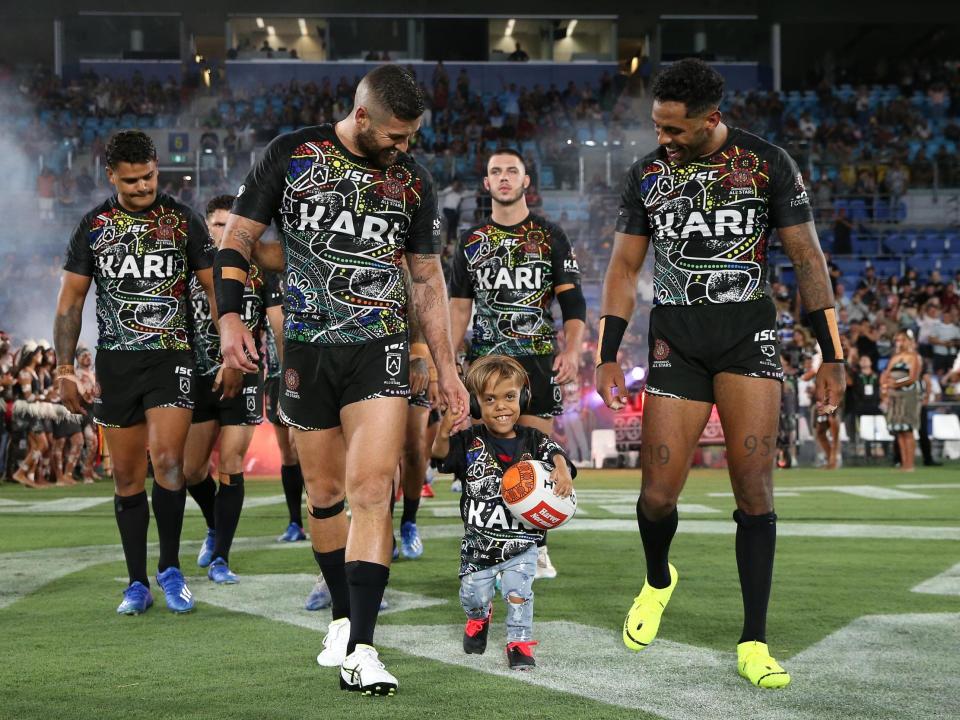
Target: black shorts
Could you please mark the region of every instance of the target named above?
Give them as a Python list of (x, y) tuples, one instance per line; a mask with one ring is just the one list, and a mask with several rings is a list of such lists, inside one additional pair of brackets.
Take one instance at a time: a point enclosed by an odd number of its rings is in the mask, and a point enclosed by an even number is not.
[(524, 368), (529, 376), (531, 395), (530, 404), (526, 410), (522, 410), (522, 414), (548, 419), (561, 415), (563, 411), (561, 386), (557, 384), (553, 370), (554, 355), (543, 355), (541, 356), (522, 356), (515, 358)]
[(63, 439), (68, 438), (77, 433), (81, 433), (83, 429), (83, 423), (69, 419), (65, 419), (53, 423), (53, 437), (56, 439)]
[(146, 410), (157, 407), (175, 407), (192, 410), (194, 405), (192, 394), (194, 363), (191, 351), (158, 350), (149, 351), (98, 350), (96, 357), (96, 370), (97, 384), (93, 406), (94, 418), (98, 424), (110, 427), (128, 427), (144, 422)]
[(341, 426), (340, 410), (347, 405), (360, 401), (388, 397), (409, 398), (409, 347), (406, 334), (398, 334), (362, 344), (346, 345), (316, 345), (286, 340), (283, 362), (283, 381), (280, 394), (280, 416), (287, 425), (303, 430), (323, 430)]
[(430, 408), (430, 401), (427, 392), (425, 391), (415, 395), (411, 394), (408, 400), (409, 407), (415, 407)]
[(241, 392), (233, 398), (221, 400), (222, 390), (213, 391), (214, 375), (204, 375), (196, 377), (194, 396), (195, 404), (192, 423), (196, 424), (216, 420), (220, 426), (241, 425), (259, 425), (263, 418), (263, 389), (261, 373), (245, 373)]
[(280, 376), (274, 377), (267, 377), (264, 384), (264, 402), (268, 421), (274, 425), (287, 426), (279, 416), (279, 408)]
[(646, 388), (647, 394), (714, 403), (713, 379), (716, 374), (725, 372), (745, 376), (783, 381), (783, 374), (780, 359), (780, 345), (776, 328), (776, 308), (770, 299), (762, 299), (757, 301), (711, 305), (677, 306), (657, 306), (652, 310), (648, 337), (649, 349), (649, 370)]

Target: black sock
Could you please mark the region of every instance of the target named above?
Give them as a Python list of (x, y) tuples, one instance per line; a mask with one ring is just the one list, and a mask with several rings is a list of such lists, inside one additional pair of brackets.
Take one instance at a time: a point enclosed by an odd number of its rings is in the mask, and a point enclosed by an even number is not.
[(152, 503), (159, 539), (159, 553), (158, 572), (161, 573), (169, 567), (179, 567), (179, 549), (184, 513), (186, 490), (172, 491), (163, 488), (155, 479), (152, 490)]
[(331, 595), (332, 601), (332, 620), (350, 617), (350, 597), (345, 570), (345, 547), (331, 552), (322, 553), (314, 550), (314, 555)]
[(142, 491), (135, 495), (126, 497), (114, 496), (115, 515), (122, 543), (130, 583), (138, 581), (149, 587), (147, 571), (147, 535), (149, 523), (149, 509), (146, 492)]
[(647, 572), (647, 580), (653, 588), (667, 588), (670, 584), (670, 574), (668, 564), (669, 548), (678, 526), (678, 514), (676, 508), (668, 515), (660, 520), (654, 521), (649, 520), (643, 512), (641, 502), (638, 498), (636, 509), (637, 518), (646, 560)]
[(187, 490), (199, 507), (205, 519), (208, 529), (212, 529), (216, 527), (214, 510), (216, 493), (216, 483), (209, 474), (204, 480), (197, 484), (187, 486)]
[(304, 482), (301, 467), (299, 463), (292, 465), (281, 465), (281, 480), (289, 515), (290, 521), (303, 528), (302, 509), (302, 497)]
[(401, 525), (407, 522), (416, 523), (416, 517), (420, 502), (420, 498), (409, 498), (404, 495), (403, 502), (403, 511), (401, 519)]
[(345, 566), (350, 598), (350, 636), (347, 649), (348, 654), (353, 652), (357, 644), (373, 645), (373, 637), (380, 606), (389, 576), (389, 568), (383, 565), (362, 561), (349, 561)]
[(229, 562), (229, 553), (239, 521), (244, 497), (244, 478), (243, 473), (229, 474), (230, 484), (220, 483), (216, 497), (215, 505), (216, 531), (213, 558), (220, 558)]
[(776, 538), (776, 515), (772, 513), (761, 515), (748, 515), (738, 510), (732, 515), (737, 523), (736, 542), (736, 555), (744, 608), (744, 620), (743, 631), (739, 642), (755, 641), (766, 642), (765, 635), (766, 616), (772, 580)]

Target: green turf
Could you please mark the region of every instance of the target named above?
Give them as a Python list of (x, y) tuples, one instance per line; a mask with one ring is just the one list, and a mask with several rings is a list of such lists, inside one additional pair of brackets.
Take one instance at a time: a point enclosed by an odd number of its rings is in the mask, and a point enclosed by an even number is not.
[[(385, 649), (382, 656), (401, 681), (400, 694), (390, 699), (363, 699), (338, 690), (335, 672), (315, 665), (322, 635), (301, 627), (201, 603), (191, 616), (172, 616), (154, 586), (157, 603), (144, 617), (130, 618), (114, 615), (126, 570), (115, 549), (119, 541), (109, 501), (79, 512), (37, 513), (7, 501), (42, 502), (63, 498), (108, 497), (112, 488), (104, 484), (34, 492), (10, 485), (0, 486), (0, 557), (44, 549), (53, 560), (70, 548), (104, 545), (104, 561), (65, 575), (0, 609), (0, 718), (231, 718), (367, 717), (372, 718), (646, 718), (655, 716), (576, 695), (576, 677), (572, 677), (568, 694)], [(771, 647), (781, 659), (793, 656), (864, 615), (957, 612), (957, 597), (912, 593), (910, 588), (958, 563), (958, 541), (799, 537), (780, 535), (768, 628)], [(536, 584), (536, 621), (564, 620), (616, 631), (643, 578), (643, 558), (631, 512), (640, 476), (636, 471), (582, 471), (577, 484), (585, 520), (620, 519), (626, 529), (552, 533), (549, 546), (560, 577)], [(682, 579), (664, 621), (660, 638), (725, 652), (732, 651), (740, 631), (741, 605), (733, 547), (732, 498), (725, 472), (694, 471), (681, 501), (717, 509), (713, 514), (680, 513), (682, 521), (719, 521), (731, 524), (728, 535), (684, 533), (682, 524), (671, 554)], [(880, 500), (812, 489), (776, 500), (780, 522), (960, 527), (960, 483), (956, 465), (904, 474), (889, 469), (793, 470), (776, 475), (780, 490), (861, 484), (894, 489), (905, 483), (943, 483), (944, 488), (905, 490), (929, 496), (923, 499)], [(446, 604), (384, 616), (380, 624), (445, 625), (463, 623), (457, 596), (458, 538), (427, 538), (422, 560), (394, 563), (390, 589), (445, 599)], [(236, 548), (231, 565), (243, 575), (317, 572), (307, 543), (292, 551)], [(283, 502), (245, 510), (239, 530), (241, 538), (274, 538), (287, 524)], [(446, 480), (437, 479), (437, 499), (423, 501), (421, 528), (457, 525), (457, 517), (433, 517), (431, 507), (454, 507)], [(193, 559), (204, 528), (200, 514), (192, 510), (185, 519), (183, 565), (189, 575), (198, 575)], [(247, 499), (282, 494), (278, 481), (248, 482)], [(491, 631), (490, 652), (501, 653), (502, 624)], [(16, 588), (18, 578), (2, 577), (0, 589)], [(622, 491), (621, 497), (591, 495), (596, 490)]]

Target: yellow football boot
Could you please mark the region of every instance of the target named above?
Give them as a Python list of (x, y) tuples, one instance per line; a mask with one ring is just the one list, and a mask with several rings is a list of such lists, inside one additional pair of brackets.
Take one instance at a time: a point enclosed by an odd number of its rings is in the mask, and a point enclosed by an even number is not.
[(662, 614), (678, 582), (678, 574), (676, 568), (669, 563), (670, 585), (665, 588), (659, 589), (652, 587), (646, 580), (640, 593), (636, 598), (626, 617), (623, 627), (623, 641), (627, 648), (636, 651), (640, 651), (647, 647), (656, 637), (660, 624)]
[(777, 689), (785, 687), (791, 682), (790, 676), (769, 653), (767, 644), (755, 641), (748, 641), (737, 645), (738, 673), (757, 687), (768, 689)]

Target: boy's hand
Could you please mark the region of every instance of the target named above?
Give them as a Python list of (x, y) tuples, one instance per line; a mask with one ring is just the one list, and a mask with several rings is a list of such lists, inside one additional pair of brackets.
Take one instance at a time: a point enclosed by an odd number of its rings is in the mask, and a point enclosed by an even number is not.
[(443, 410), (438, 431), (449, 437), (457, 419), (457, 415), (452, 410), (449, 406), (443, 408)]
[(573, 491), (573, 481), (564, 458), (560, 457), (556, 466), (550, 475), (550, 479), (554, 482), (554, 487), (553, 491), (555, 495), (565, 498), (570, 496)]

